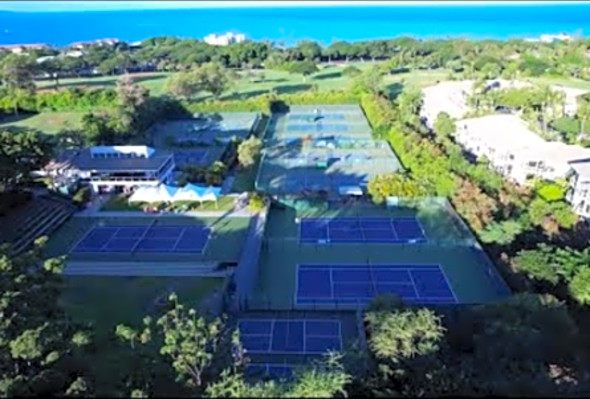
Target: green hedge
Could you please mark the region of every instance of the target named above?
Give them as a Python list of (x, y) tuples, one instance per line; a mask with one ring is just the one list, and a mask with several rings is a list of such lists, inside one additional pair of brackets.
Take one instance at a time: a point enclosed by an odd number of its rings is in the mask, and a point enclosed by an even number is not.
[(107, 108), (115, 106), (117, 101), (116, 92), (112, 89), (89, 89), (70, 88), (62, 90), (49, 92), (42, 92), (35, 94), (15, 97), (5, 91), (0, 92), (0, 109), (4, 110), (8, 113), (14, 113), (15, 104), (20, 111), (29, 112), (60, 111), (75, 111), (94, 110), (98, 108)]
[(265, 94), (242, 100), (212, 100), (196, 102), (191, 102), (187, 101), (183, 102), (184, 107), (191, 113), (232, 112), (261, 112), (267, 114), (271, 113), (273, 103), (283, 102), (289, 105), (337, 104), (359, 103), (359, 97), (347, 91), (342, 91), (334, 90), (332, 91), (306, 91), (298, 93), (281, 95), (271, 94)]

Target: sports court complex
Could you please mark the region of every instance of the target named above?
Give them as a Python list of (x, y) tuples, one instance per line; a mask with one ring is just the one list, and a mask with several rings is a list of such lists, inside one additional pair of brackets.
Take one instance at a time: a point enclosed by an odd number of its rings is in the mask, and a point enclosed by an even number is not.
[[(223, 282), (231, 282), (235, 288), (232, 304), (233, 316), (230, 320), (240, 332), (240, 338), (250, 362), (246, 375), (256, 378), (266, 375), (275, 378), (289, 377), (294, 370), (329, 351), (344, 351), (358, 345), (364, 332), (360, 311), (379, 294), (393, 294), (409, 305), (441, 307), (491, 302), (506, 297), (510, 291), (469, 229), (445, 198), (401, 199), (388, 205), (375, 205), (366, 200), (350, 202), (342, 196), (347, 187), (364, 188), (373, 175), (399, 171), (404, 168), (387, 142), (372, 139), (371, 128), (358, 105), (291, 106), (289, 112), (272, 115), (264, 135), (264, 149), (255, 183), (257, 190), (273, 196), (273, 206), (253, 217), (191, 217), (187, 216), (99, 217), (73, 217), (52, 236), (47, 247), (48, 256), (67, 255), (69, 260), (64, 273), (68, 278), (122, 276), (117, 287), (124, 287), (124, 280), (147, 276), (175, 280), (162, 295), (176, 289), (174, 283), (190, 293), (190, 284), (181, 285), (201, 272), (228, 266), (235, 272)], [(220, 158), (227, 145), (225, 138), (235, 136), (246, 137), (258, 120), (258, 114), (245, 113), (240, 115), (220, 114), (214, 118), (171, 122), (157, 126), (152, 133), (156, 144), (174, 150), (177, 163), (204, 164)], [(137, 290), (155, 283), (148, 281), (132, 285)], [(330, 196), (309, 196), (309, 192), (326, 191)]]
[(192, 119), (177, 120), (158, 123), (151, 129), (150, 134), (153, 145), (158, 148), (163, 148), (173, 151), (176, 164), (181, 167), (188, 165), (207, 167), (221, 158), (229, 142), (234, 138), (244, 139), (255, 129), (260, 120), (260, 114), (252, 112), (233, 112), (231, 113), (198, 114)]
[(403, 168), (398, 158), (385, 141), (371, 139), (371, 130), (361, 109), (356, 105), (321, 106), (292, 107), (288, 114), (273, 114), (266, 132), (265, 147), (256, 180), (256, 189), (274, 195), (324, 191), (333, 194), (337, 194), (354, 187), (360, 190), (365, 187), (372, 176), (381, 173), (393, 173)]
[(393, 294), (408, 304), (420, 306), (442, 306), (485, 303), (504, 298), (510, 291), (469, 230), (444, 198), (431, 198), (387, 208), (365, 203), (319, 206), (313, 202), (306, 206), (293, 206), (293, 201), (279, 199), (285, 206), (275, 205), (270, 211), (265, 228), (257, 277), (253, 279), (253, 285), (237, 324), (246, 353), (252, 361), (247, 373), (254, 379), (266, 374), (272, 378), (287, 378), (301, 365), (330, 351), (345, 351), (358, 340), (361, 333), (356, 313), (379, 294)]
[(311, 207), (303, 211), (288, 207), (271, 209), (262, 246), (258, 283), (248, 301), (248, 307), (274, 309), (354, 309), (365, 306), (373, 297), (384, 293), (395, 294), (408, 303), (428, 305), (489, 302), (505, 296), (509, 291), (501, 278), (469, 230), (444, 198), (432, 198), (411, 206), (381, 207), (368, 204), (357, 204), (321, 209)]
[[(141, 275), (182, 276), (199, 275), (202, 266), (214, 269), (220, 263), (236, 263), (239, 259), (243, 244), (251, 218), (243, 217), (219, 218), (215, 217), (201, 218), (175, 216), (171, 217), (125, 217), (111, 218), (89, 217), (76, 217), (71, 219), (52, 236), (48, 243), (48, 251), (51, 256), (68, 255), (68, 263), (63, 274), (80, 275)], [(141, 266), (150, 263), (151, 271)]]

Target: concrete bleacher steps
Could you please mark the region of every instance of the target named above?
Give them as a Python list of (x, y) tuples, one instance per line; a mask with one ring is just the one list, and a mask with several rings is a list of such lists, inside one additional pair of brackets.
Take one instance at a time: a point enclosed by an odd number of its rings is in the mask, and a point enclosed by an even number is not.
[(13, 239), (9, 241), (13, 249), (13, 253), (18, 253), (28, 248), (37, 238), (50, 234), (62, 225), (76, 211), (76, 207), (70, 202), (64, 199), (50, 195), (36, 197), (15, 219), (10, 222), (14, 228)]
[(69, 261), (66, 266), (63, 274), (71, 276), (123, 276), (127, 277), (140, 276), (177, 277), (224, 277), (230, 272), (227, 270), (218, 270), (216, 262), (183, 263), (175, 262), (152, 262), (78, 262)]

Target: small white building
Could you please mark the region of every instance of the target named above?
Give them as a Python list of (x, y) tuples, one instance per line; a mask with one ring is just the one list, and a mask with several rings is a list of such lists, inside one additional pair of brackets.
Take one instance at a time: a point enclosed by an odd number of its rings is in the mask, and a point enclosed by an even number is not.
[(569, 189), (566, 198), (570, 203), (574, 212), (588, 220), (590, 219), (590, 159), (586, 159), (570, 163), (571, 170), (568, 177)]
[(228, 32), (220, 35), (212, 34), (207, 35), (204, 39), (205, 42), (211, 45), (215, 45), (226, 46), (230, 44), (243, 42), (247, 39), (244, 34), (236, 34)]
[(45, 169), (45, 174), (53, 177), (57, 180), (70, 180), (74, 179), (86, 182), (92, 187), (93, 192), (106, 192), (118, 189), (130, 189), (139, 186), (155, 186), (169, 181), (172, 177), (175, 164), (172, 153), (151, 148), (146, 146), (98, 146), (64, 153), (60, 158), (51, 162)]
[(485, 156), (496, 170), (519, 184), (524, 184), (530, 179), (536, 177), (549, 180), (554, 180), (560, 178), (567, 178), (570, 168), (569, 163), (576, 160), (590, 158), (590, 149), (575, 145), (569, 145), (558, 142), (547, 142), (529, 129), (521, 119), (514, 115), (490, 115), (479, 118), (465, 119), (457, 123), (457, 131), (455, 135), (457, 142), (470, 152), (479, 157)]

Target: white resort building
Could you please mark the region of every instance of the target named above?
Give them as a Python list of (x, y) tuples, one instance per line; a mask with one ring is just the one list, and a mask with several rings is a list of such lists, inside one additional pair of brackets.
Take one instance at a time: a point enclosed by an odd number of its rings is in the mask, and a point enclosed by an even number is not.
[(590, 220), (590, 159), (570, 163), (571, 169), (568, 180), (570, 188), (567, 194), (566, 198), (572, 205), (574, 212), (588, 220)]
[(247, 39), (244, 34), (236, 34), (229, 32), (221, 35), (211, 34), (207, 35), (204, 39), (205, 42), (211, 45), (215, 45), (226, 46), (230, 44), (243, 42)]
[(456, 140), (468, 151), (479, 157), (485, 156), (493, 167), (501, 173), (519, 184), (525, 184), (527, 180), (536, 177), (549, 180), (554, 180), (560, 178), (567, 178), (570, 172), (570, 162), (586, 159), (590, 159), (590, 148), (556, 142), (547, 142), (529, 129), (521, 119), (514, 115), (489, 115), (479, 118), (466, 119), (457, 122)]
[(62, 154), (59, 158), (51, 162), (44, 170), (44, 174), (51, 176), (57, 181), (67, 182), (74, 180), (80, 180), (89, 184), (95, 193), (126, 189), (129, 190), (138, 186), (155, 186), (169, 181), (172, 177), (175, 164), (172, 153), (151, 148), (147, 146), (98, 146), (85, 149), (71, 151)]

